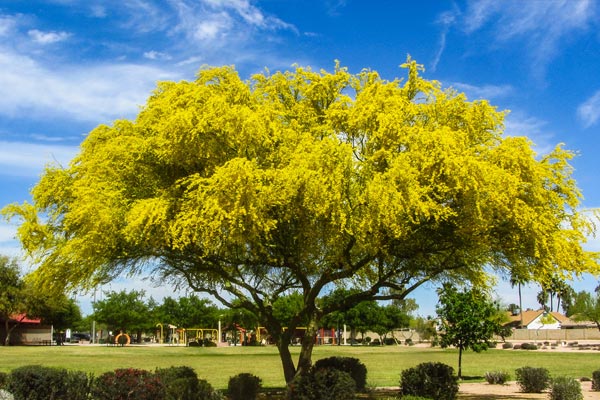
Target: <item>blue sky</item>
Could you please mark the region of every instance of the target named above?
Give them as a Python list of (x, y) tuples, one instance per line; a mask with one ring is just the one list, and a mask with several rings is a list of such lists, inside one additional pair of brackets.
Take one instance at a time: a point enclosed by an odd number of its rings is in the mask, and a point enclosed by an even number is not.
[[(405, 77), (399, 66), (409, 54), (426, 68), (424, 76), (465, 92), (470, 99), (486, 98), (500, 109), (512, 110), (506, 121), (506, 134), (529, 136), (540, 155), (562, 142), (579, 156), (574, 160), (575, 176), (584, 194), (583, 208), (600, 207), (600, 189), (596, 184), (600, 161), (600, 3), (590, 0), (485, 0), (463, 1), (423, 0), (419, 1), (287, 0), (5, 0), (0, 2), (0, 205), (30, 200), (29, 192), (47, 162), (66, 164), (77, 153), (79, 144), (94, 126), (121, 118), (133, 118), (159, 80), (192, 80), (201, 65), (235, 65), (243, 78), (264, 69), (285, 70), (296, 64), (331, 70), (337, 59), (353, 73), (365, 68), (377, 70), (385, 78)], [(13, 240), (15, 226), (2, 221), (0, 225), (0, 254), (19, 255), (18, 244)], [(170, 288), (152, 288), (143, 283), (124, 279), (104, 289), (117, 290), (145, 286), (147, 293), (157, 297), (174, 294)], [(417, 292), (421, 315), (433, 314), (436, 300), (431, 286)], [(517, 302), (517, 293), (504, 282), (498, 283), (498, 295), (505, 303)], [(586, 276), (572, 284), (578, 290), (591, 290), (597, 285), (596, 277)], [(533, 284), (524, 290), (524, 307), (536, 307), (535, 293), (540, 289)], [(600, 240), (591, 237), (588, 249), (600, 249)], [(79, 296), (85, 312), (89, 310), (89, 296)]]

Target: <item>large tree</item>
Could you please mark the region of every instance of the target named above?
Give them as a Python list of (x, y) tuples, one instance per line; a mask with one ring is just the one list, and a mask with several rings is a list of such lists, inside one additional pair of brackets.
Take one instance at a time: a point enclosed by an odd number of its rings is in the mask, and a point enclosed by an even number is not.
[(105, 299), (94, 302), (94, 318), (101, 323), (106, 324), (107, 328), (115, 335), (119, 333), (134, 332), (137, 336), (137, 341), (140, 342), (142, 332), (155, 328), (156, 321), (152, 320), (150, 309), (145, 299), (145, 292), (134, 290), (128, 292), (124, 290), (119, 292), (109, 291), (105, 293)]
[[(21, 242), (39, 266), (34, 277), (46, 286), (94, 286), (125, 273), (148, 273), (164, 281), (211, 294), (226, 305), (247, 308), (259, 318), (277, 344), (287, 382), (310, 366), (315, 334), (322, 316), (367, 300), (403, 298), (425, 282), (447, 278), (484, 282), (488, 266), (531, 280), (533, 276), (548, 276), (558, 270), (573, 273), (597, 270), (596, 257), (581, 248), (590, 225), (578, 211), (580, 196), (569, 164), (572, 154), (559, 146), (549, 154), (537, 157), (528, 138), (502, 136), (504, 114), (485, 101), (468, 101), (465, 96), (419, 76), (420, 65), (407, 60), (408, 80), (387, 81), (369, 69), (354, 75), (338, 65), (332, 73), (299, 67), (289, 72), (263, 72), (244, 82), (232, 67), (202, 68), (194, 82), (161, 82), (135, 120), (121, 120), (95, 128), (82, 144), (79, 155), (66, 167), (48, 167), (33, 191), (33, 204), (10, 205), (4, 213), (24, 219), (18, 231)], [(284, 329), (273, 313), (273, 302), (293, 291), (302, 294), (302, 307)], [(297, 363), (289, 350), (290, 336), (299, 321), (309, 321)], [(340, 302), (320, 308), (317, 299), (336, 285), (355, 289)]]

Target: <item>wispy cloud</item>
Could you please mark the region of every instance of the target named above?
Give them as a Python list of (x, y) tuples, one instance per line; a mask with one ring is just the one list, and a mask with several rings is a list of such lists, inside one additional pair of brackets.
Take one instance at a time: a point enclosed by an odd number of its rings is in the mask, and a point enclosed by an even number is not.
[(31, 57), (0, 50), (0, 90), (0, 114), (15, 116), (25, 113), (41, 115), (56, 114), (73, 118), (82, 121), (106, 122), (116, 118), (129, 117), (135, 114), (155, 86), (157, 80), (173, 79), (179, 77), (174, 73), (153, 67), (133, 64), (113, 64), (90, 66), (61, 66), (52, 68), (39, 63)]
[(41, 44), (50, 44), (59, 42), (65, 40), (70, 37), (70, 34), (66, 32), (53, 32), (55, 31), (47, 32), (43, 32), (37, 29), (33, 29), (28, 31), (29, 37), (35, 42)]
[(505, 134), (512, 137), (521, 136), (526, 136), (533, 142), (535, 151), (540, 155), (547, 154), (554, 149), (556, 143), (553, 142), (554, 133), (547, 131), (547, 122), (531, 116), (526, 115), (520, 112), (510, 112), (504, 121), (505, 127)]
[(257, 32), (270, 32), (280, 30), (291, 31), (297, 33), (297, 29), (292, 25), (274, 16), (266, 14), (246, 0), (204, 0), (192, 2), (188, 0), (174, 0), (170, 2), (178, 14), (177, 23), (172, 32), (184, 34), (187, 38), (192, 40), (195, 44), (204, 48), (221, 48), (246, 42), (255, 37)]
[(466, 8), (460, 11), (455, 8), (438, 16), (438, 22), (441, 26), (441, 42), (433, 63), (435, 68), (445, 47), (446, 35), (450, 26), (468, 35), (491, 35), (489, 47), (500, 45), (513, 45), (518, 42), (519, 48), (524, 46), (530, 60), (532, 73), (537, 79), (543, 79), (547, 66), (557, 55), (561, 48), (568, 45), (569, 41), (594, 28), (598, 23), (597, 1), (591, 0), (569, 0), (535, 1), (507, 0), (503, 1), (489, 0), (473, 0), (468, 2)]
[(580, 105), (577, 109), (577, 115), (579, 119), (585, 128), (588, 128), (596, 124), (600, 118), (600, 89), (596, 93)]
[(490, 85), (488, 84), (480, 86), (464, 83), (456, 82), (449, 85), (457, 90), (466, 94), (469, 99), (495, 99), (511, 95), (514, 92), (514, 88), (510, 85)]
[(0, 141), (0, 174), (6, 176), (33, 177), (37, 178), (43, 171), (45, 166), (49, 164), (57, 164), (67, 167), (70, 161), (78, 153), (79, 149), (77, 146), (68, 146), (45, 144), (36, 144), (24, 142), (18, 142)]
[(456, 8), (454, 10), (445, 12), (440, 15), (437, 20), (437, 24), (441, 26), (441, 30), (439, 42), (437, 51), (431, 64), (431, 70), (435, 72), (438, 64), (445, 49), (446, 45), (446, 38), (450, 29), (454, 24), (457, 18), (460, 13)]

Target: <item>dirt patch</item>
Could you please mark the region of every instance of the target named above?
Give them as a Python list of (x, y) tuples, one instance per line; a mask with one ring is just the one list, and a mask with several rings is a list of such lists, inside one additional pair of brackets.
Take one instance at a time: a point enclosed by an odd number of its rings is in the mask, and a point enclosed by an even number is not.
[[(514, 381), (504, 385), (492, 385), (485, 383), (462, 383), (460, 386), (459, 399), (480, 400), (492, 400), (515, 399), (548, 399), (548, 393), (521, 393), (518, 385)], [(600, 399), (600, 392), (595, 392), (591, 391), (591, 382), (581, 382), (583, 395), (585, 400)]]

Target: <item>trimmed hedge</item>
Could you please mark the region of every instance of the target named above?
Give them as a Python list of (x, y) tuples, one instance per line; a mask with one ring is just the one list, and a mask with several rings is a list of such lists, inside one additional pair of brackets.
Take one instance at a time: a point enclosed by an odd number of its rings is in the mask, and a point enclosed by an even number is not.
[(317, 360), (314, 366), (315, 369), (332, 368), (348, 373), (355, 382), (356, 390), (361, 392), (365, 390), (367, 377), (367, 368), (359, 359), (350, 357), (332, 357)]
[(455, 400), (459, 391), (458, 378), (454, 373), (454, 369), (452, 367), (442, 363), (427, 362), (420, 364), (415, 367), (402, 371), (400, 383), (400, 393), (401, 397), (408, 395), (420, 396), (438, 400)]

